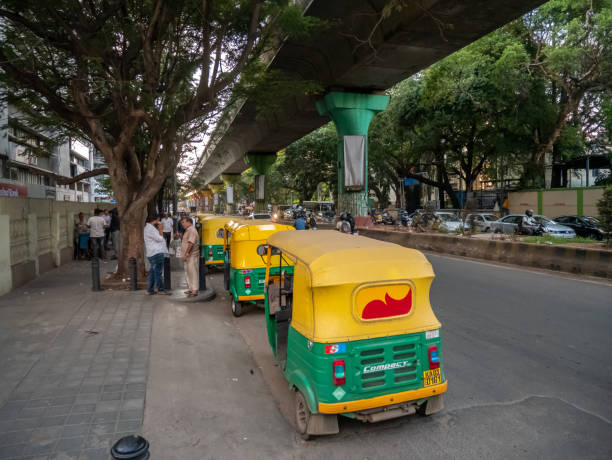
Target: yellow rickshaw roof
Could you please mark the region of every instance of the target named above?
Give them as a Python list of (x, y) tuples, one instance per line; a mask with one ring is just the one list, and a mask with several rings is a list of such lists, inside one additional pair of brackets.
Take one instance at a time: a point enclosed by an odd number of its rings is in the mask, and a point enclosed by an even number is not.
[(236, 219), (228, 216), (207, 216), (202, 219), (202, 225), (205, 227), (215, 226), (221, 224), (222, 226), (226, 223), (230, 221)]
[(242, 222), (242, 224), (233, 230), (232, 242), (249, 240), (253, 241), (266, 240), (272, 234), (278, 232), (295, 230), (295, 228), (289, 225), (269, 223), (254, 223)]
[(420, 251), (403, 247), (398, 245), (361, 236), (351, 235), (331, 230), (319, 230), (315, 231), (276, 232), (267, 239), (269, 244), (302, 261), (308, 268), (311, 274), (311, 286), (315, 287), (345, 284), (355, 284), (373, 281), (389, 281), (422, 278), (433, 278), (434, 274), (431, 265)]

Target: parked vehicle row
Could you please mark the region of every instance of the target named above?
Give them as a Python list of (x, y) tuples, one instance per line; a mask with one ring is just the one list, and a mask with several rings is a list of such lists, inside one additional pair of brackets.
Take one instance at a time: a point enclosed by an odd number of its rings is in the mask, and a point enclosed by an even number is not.
[[(539, 224), (540, 224), (542, 232), (554, 236), (564, 238), (572, 238), (576, 237), (575, 231), (571, 228), (560, 224), (541, 215), (533, 215), (534, 220)], [(491, 223), (491, 228), (495, 233), (514, 234), (520, 234), (520, 224), (524, 216), (520, 214), (511, 214)]]

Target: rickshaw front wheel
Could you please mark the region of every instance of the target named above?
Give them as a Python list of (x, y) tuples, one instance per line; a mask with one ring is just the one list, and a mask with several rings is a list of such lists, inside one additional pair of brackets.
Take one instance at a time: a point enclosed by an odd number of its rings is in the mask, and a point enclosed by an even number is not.
[(295, 403), (296, 415), (296, 426), (297, 430), (301, 437), (305, 440), (309, 440), (310, 436), (308, 433), (308, 425), (311, 417), (311, 413), (304, 396), (298, 389), (296, 395)]
[(242, 314), (242, 302), (236, 301), (233, 297), (232, 299), (232, 312), (235, 317), (240, 317)]

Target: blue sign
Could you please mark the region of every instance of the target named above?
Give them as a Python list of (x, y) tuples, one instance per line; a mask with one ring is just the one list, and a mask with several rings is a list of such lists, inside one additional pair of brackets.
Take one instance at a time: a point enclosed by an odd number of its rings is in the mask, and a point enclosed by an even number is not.
[(404, 178), (404, 185), (407, 186), (414, 186), (419, 184), (419, 182), (417, 179), (411, 178)]

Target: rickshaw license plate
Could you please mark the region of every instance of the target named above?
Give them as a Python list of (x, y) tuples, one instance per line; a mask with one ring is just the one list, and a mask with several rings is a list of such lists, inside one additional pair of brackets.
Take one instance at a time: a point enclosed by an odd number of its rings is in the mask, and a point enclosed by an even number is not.
[(441, 369), (439, 368), (437, 369), (427, 370), (423, 372), (423, 375), (424, 387), (432, 386), (441, 383)]

